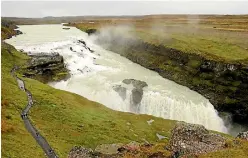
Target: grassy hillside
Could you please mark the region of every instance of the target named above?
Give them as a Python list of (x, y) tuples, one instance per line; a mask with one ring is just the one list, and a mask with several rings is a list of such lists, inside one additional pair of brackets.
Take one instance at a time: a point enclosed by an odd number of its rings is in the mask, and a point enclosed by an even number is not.
[[(38, 81), (31, 79), (23, 78), (26, 84), (26, 88), (32, 91), (35, 102), (34, 106), (31, 110), (30, 117), (33, 122), (38, 129), (46, 138), (51, 145), (58, 153), (60, 157), (66, 157), (70, 150), (75, 145), (80, 145), (88, 147), (95, 147), (99, 144), (104, 143), (119, 143), (117, 142), (127, 143), (131, 141), (135, 141), (144, 142), (144, 139), (150, 142), (156, 142), (158, 139), (156, 133), (166, 136), (170, 136), (170, 130), (176, 122), (146, 115), (138, 115), (114, 111), (98, 103), (90, 101), (78, 95), (55, 89)], [(13, 77), (10, 75), (10, 71), (15, 64), (20, 65), (24, 64), (28, 58), (27, 56), (18, 52), (11, 46), (4, 44), (2, 46), (2, 94), (1, 98), (2, 114), (2, 157), (42, 157), (43, 153), (42, 151), (31, 136), (26, 130), (20, 116), (21, 109), (26, 105), (27, 99), (24, 93), (18, 89), (17, 84)], [(153, 124), (150, 127), (147, 122), (145, 122), (151, 119), (155, 120)], [(167, 142), (166, 138), (163, 142)], [(11, 51), (6, 51), (11, 48)]]
[(83, 20), (79, 23), (72, 23), (68, 25), (75, 26), (84, 31), (90, 28), (95, 28), (97, 29), (108, 26), (115, 26), (126, 25), (130, 26), (132, 35), (133, 35), (147, 42), (158, 45), (164, 45), (164, 46), (177, 49), (187, 53), (192, 53), (199, 54), (205, 57), (212, 59), (231, 61), (244, 60), (248, 61), (248, 26), (247, 28), (248, 19), (248, 15), (230, 16), (198, 15), (152, 15), (150, 16), (132, 18), (120, 18), (118, 19), (114, 18)]
[[(31, 119), (41, 133), (61, 157), (66, 157), (73, 146), (78, 145), (93, 148), (100, 144), (115, 143), (128, 143), (132, 141), (144, 142), (145, 140), (151, 143), (161, 142), (163, 146), (168, 143), (168, 139), (159, 141), (155, 133), (170, 137), (170, 131), (173, 127), (176, 121), (166, 120), (146, 115), (137, 115), (129, 113), (119, 112), (109, 109), (98, 103), (90, 101), (78, 95), (71, 93), (55, 89), (38, 81), (31, 79), (23, 78), (27, 87), (33, 94), (35, 102), (34, 106), (31, 110)], [(26, 130), (20, 116), (21, 109), (27, 104), (27, 99), (25, 93), (18, 89), (17, 84), (13, 77), (10, 75), (10, 71), (15, 64), (24, 66), (28, 58), (27, 56), (15, 50), (12, 46), (2, 43), (2, 75), (2, 85), (1, 89), (2, 93), (1, 99), (2, 117), (2, 126), (1, 130), (2, 134), (2, 157), (9, 157), (13, 158), (18, 157), (44, 157), (42, 150)], [(243, 158), (247, 157), (248, 142), (238, 140), (233, 144), (232, 139), (228, 136), (230, 140), (227, 143), (227, 149), (201, 156), (206, 157), (226, 157), (230, 156)], [(146, 121), (151, 119), (155, 120), (150, 126)]]
[(1, 25), (1, 40), (6, 40), (4, 39), (10, 38), (15, 35), (18, 33), (13, 29), (15, 29), (18, 27), (13, 23), (15, 22), (4, 20), (2, 18)]

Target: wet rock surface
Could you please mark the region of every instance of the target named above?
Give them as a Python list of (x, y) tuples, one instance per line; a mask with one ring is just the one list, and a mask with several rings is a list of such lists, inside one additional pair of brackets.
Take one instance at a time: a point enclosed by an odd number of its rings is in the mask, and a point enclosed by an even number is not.
[(126, 84), (132, 84), (135, 88), (140, 89), (141, 89), (148, 86), (146, 82), (134, 79), (124, 79), (122, 82)]
[(124, 100), (126, 99), (126, 93), (127, 89), (126, 88), (121, 86), (122, 85), (117, 85), (112, 88), (118, 93), (120, 97)]
[(225, 145), (225, 141), (224, 137), (220, 136), (220, 135), (209, 132), (204, 126), (200, 125), (191, 124), (180, 122), (176, 124), (176, 125), (172, 131), (172, 135), (170, 139), (169, 148), (176, 154), (182, 154), (186, 155), (195, 154), (201, 154), (216, 151), (222, 149)]
[(129, 85), (131, 84), (134, 88), (132, 89), (132, 93), (131, 100), (133, 105), (136, 105), (140, 103), (142, 99), (143, 93), (143, 88), (148, 86), (146, 82), (138, 80), (132, 79), (124, 79), (122, 82), (125, 84)]
[(88, 35), (89, 35), (93, 34), (97, 32), (97, 29), (88, 29), (84, 32), (88, 33)]
[[(124, 79), (122, 82), (127, 85), (132, 85), (133, 87), (131, 91), (131, 98), (130, 102), (132, 106), (131, 108), (133, 112), (137, 112), (137, 105), (141, 102), (143, 95), (143, 88), (148, 86), (146, 82), (134, 79)], [(117, 85), (112, 88), (119, 94), (119, 96), (124, 100), (125, 100), (127, 96), (127, 88), (121, 85)]]
[(35, 78), (43, 82), (54, 81), (56, 81), (65, 78), (68, 74), (68, 72), (65, 66), (64, 61), (62, 56), (57, 53), (41, 53), (37, 54), (29, 54), (29, 55), (31, 58), (29, 62), (27, 67), (27, 71), (24, 74), (26, 77)]

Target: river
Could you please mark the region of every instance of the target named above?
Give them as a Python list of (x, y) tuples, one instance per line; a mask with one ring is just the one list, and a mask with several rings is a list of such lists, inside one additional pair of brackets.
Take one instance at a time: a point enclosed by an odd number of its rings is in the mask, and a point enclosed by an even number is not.
[[(212, 104), (205, 98), (196, 92), (167, 79), (162, 78), (159, 74), (134, 63), (118, 54), (104, 49), (94, 43), (94, 40), (85, 33), (77, 29), (72, 27), (68, 30), (64, 29), (62, 25), (21, 25), (18, 29), (24, 33), (5, 41), (20, 50), (22, 49), (28, 53), (38, 53), (43, 52), (48, 53), (57, 52), (63, 56), (67, 67), (69, 69), (71, 76), (68, 80), (49, 84), (55, 88), (64, 90), (76, 93), (89, 99), (100, 103), (112, 109), (120, 111), (144, 114), (148, 114), (167, 119), (184, 121), (189, 123), (202, 124), (208, 129), (214, 130), (227, 133), (228, 131), (222, 119), (218, 115)], [(141, 102), (135, 107), (130, 103), (132, 87), (121, 82), (125, 79), (135, 79), (144, 81), (149, 85), (143, 89), (143, 94)], [(112, 88), (117, 85), (127, 88), (125, 100)], [(86, 45), (95, 52), (92, 52), (88, 49), (78, 42), (79, 39), (85, 41)]]

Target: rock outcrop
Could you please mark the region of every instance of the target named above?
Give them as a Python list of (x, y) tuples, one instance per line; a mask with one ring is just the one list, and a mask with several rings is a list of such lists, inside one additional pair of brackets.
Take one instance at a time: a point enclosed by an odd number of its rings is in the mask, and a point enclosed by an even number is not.
[(170, 139), (169, 146), (169, 147), (175, 154), (184, 155), (196, 155), (205, 153), (212, 152), (222, 149), (225, 145), (225, 141), (224, 137), (220, 136), (220, 135), (209, 132), (204, 126), (200, 125), (191, 124), (180, 122), (176, 124), (176, 125), (172, 131), (172, 135)]
[(29, 62), (27, 67), (27, 71), (24, 74), (26, 77), (35, 78), (43, 82), (53, 81), (57, 81), (63, 79), (68, 75), (68, 71), (65, 67), (64, 61), (62, 56), (57, 53), (40, 53), (38, 54), (30, 54), (31, 58)]
[(117, 85), (112, 88), (118, 93), (120, 97), (124, 100), (126, 99), (127, 91), (126, 93), (127, 89), (126, 88), (121, 86), (122, 85)]
[(129, 85), (131, 84), (134, 88), (132, 89), (131, 104), (133, 105), (137, 105), (141, 102), (143, 94), (143, 88), (147, 86), (148, 86), (146, 82), (138, 80), (132, 79), (124, 79), (122, 82), (125, 84)]
[(248, 142), (248, 131), (244, 132), (240, 132), (237, 136), (237, 138), (244, 139), (242, 140), (247, 140)]
[[(132, 85), (131, 96), (130, 104), (132, 105), (132, 111), (136, 112), (137, 111), (137, 107), (136, 106), (141, 102), (143, 95), (143, 88), (148, 86), (146, 82), (134, 79), (124, 79), (122, 82), (127, 85)], [(127, 96), (127, 88), (121, 85), (117, 85), (112, 88), (119, 94), (119, 96), (124, 100), (125, 100)]]
[(97, 32), (97, 29), (88, 29), (84, 32), (88, 33), (88, 35), (89, 35), (93, 34)]
[(132, 84), (135, 88), (140, 89), (141, 89), (148, 86), (146, 82), (134, 79), (124, 79), (122, 82), (126, 84)]

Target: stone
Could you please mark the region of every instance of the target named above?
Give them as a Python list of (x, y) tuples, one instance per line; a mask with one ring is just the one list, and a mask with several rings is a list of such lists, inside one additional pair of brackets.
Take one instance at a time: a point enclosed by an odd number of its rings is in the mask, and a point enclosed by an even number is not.
[(175, 126), (172, 131), (172, 135), (169, 142), (169, 145), (172, 151), (177, 152), (179, 152), (187, 155), (188, 154), (199, 154), (217, 151), (218, 150), (224, 148), (225, 144), (225, 139), (221, 136), (220, 135), (209, 132), (204, 126), (200, 125), (192, 124), (182, 122), (178, 122)]
[(68, 158), (92, 158), (92, 153), (93, 153), (92, 149), (90, 149), (78, 146), (74, 146), (76, 147), (73, 147), (69, 153)]
[(153, 124), (151, 123), (155, 121), (152, 119), (148, 121), (147, 120), (148, 125), (149, 125)]
[(248, 131), (244, 132), (240, 132), (237, 136), (236, 138), (238, 138), (248, 141)]
[(120, 143), (116, 144), (105, 144), (99, 145), (95, 148), (95, 152), (98, 152), (102, 154), (108, 154), (106, 155), (117, 154), (118, 152), (118, 148), (122, 147), (124, 145)]
[(160, 141), (161, 140), (166, 138), (168, 138), (164, 136), (157, 133), (156, 134), (156, 135)]

